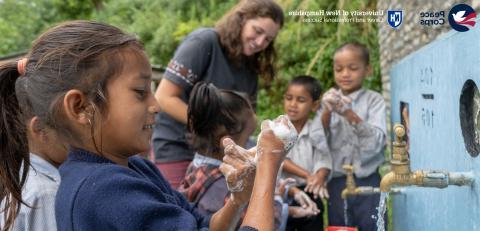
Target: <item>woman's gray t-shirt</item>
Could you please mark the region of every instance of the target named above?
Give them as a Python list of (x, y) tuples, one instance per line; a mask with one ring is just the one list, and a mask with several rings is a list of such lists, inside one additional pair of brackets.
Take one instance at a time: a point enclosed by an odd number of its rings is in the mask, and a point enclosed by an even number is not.
[[(213, 83), (217, 88), (239, 91), (248, 94), (253, 105), (255, 105), (257, 92), (258, 78), (254, 70), (250, 70), (241, 65), (232, 63), (222, 48), (220, 44), (218, 35), (213, 28), (202, 28), (194, 31), (188, 35), (177, 49), (164, 74), (164, 78), (168, 79), (183, 89), (183, 93), (181, 99), (188, 104), (188, 98), (193, 87), (197, 82), (202, 81), (209, 83)], [(189, 146), (185, 137), (187, 130), (185, 125), (177, 121), (164, 112), (160, 112), (156, 117), (157, 125), (154, 130), (153, 137), (153, 144), (156, 162), (160, 163), (193, 159), (194, 153)]]

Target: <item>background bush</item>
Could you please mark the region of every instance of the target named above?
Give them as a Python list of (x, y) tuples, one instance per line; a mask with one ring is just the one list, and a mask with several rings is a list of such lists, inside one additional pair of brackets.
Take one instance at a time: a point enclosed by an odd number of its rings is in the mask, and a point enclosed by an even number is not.
[[(174, 0), (14, 0), (2, 0), (0, 6), (0, 56), (27, 50), (34, 38), (47, 28), (56, 23), (69, 19), (93, 19), (109, 23), (117, 26), (128, 32), (135, 33), (143, 42), (153, 64), (166, 65), (172, 56), (177, 46), (185, 36), (196, 28), (213, 26), (216, 21), (231, 7), (236, 4), (237, 0)], [(344, 0), (319, 0), (315, 1), (303, 0), (281, 0), (277, 2), (285, 9), (286, 22), (275, 41), (278, 54), (278, 71), (276, 79), (268, 89), (263, 87), (259, 90), (257, 111), (259, 120), (275, 117), (283, 112), (282, 105), (282, 98), (287, 82), (293, 77), (297, 75), (309, 74), (319, 79), (324, 89), (330, 88), (333, 84), (332, 55), (336, 47), (345, 42), (354, 40), (366, 44), (370, 50), (373, 73), (371, 77), (366, 80), (366, 87), (377, 91), (381, 91), (381, 83), (379, 63), (379, 49), (376, 23), (307, 23), (302, 21), (303, 17), (297, 16), (288, 16), (288, 11), (299, 10), (334, 10), (338, 9), (351, 10), (375, 10), (376, 1), (360, 0), (348, 1), (347, 5)]]

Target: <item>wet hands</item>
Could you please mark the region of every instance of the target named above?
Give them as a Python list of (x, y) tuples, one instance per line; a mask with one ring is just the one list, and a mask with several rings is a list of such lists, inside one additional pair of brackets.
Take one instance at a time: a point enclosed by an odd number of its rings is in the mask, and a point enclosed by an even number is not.
[(279, 195), (284, 199), (286, 199), (286, 193), (290, 187), (296, 183), (296, 180), (292, 178), (288, 178), (284, 179), (281, 178), (277, 181), (276, 194)]
[(324, 94), (322, 98), (322, 106), (326, 108), (328, 111), (332, 111), (342, 115), (344, 114), (346, 110), (351, 109), (351, 105), (352, 101), (348, 96), (344, 96), (341, 91), (340, 89), (331, 88), (326, 92)]
[(293, 125), (286, 116), (280, 116), (273, 121), (267, 120), (262, 122), (262, 129), (257, 142), (257, 147), (249, 150), (246, 150), (235, 144), (235, 142), (229, 138), (223, 139), (224, 153), (223, 162), (220, 167), (221, 172), (223, 173), (226, 179), (228, 188), (231, 193), (234, 202), (244, 203), (248, 201), (251, 194), (257, 166), (261, 166), (272, 171), (277, 172), (280, 165), (283, 161), (287, 152), (295, 143), (297, 136), (296, 130)]
[(295, 128), (288, 118), (287, 116), (281, 115), (272, 121), (268, 120), (263, 121), (261, 127), (261, 132), (258, 138), (257, 147), (257, 155), (256, 159), (259, 161), (266, 159), (275, 163), (279, 167), (283, 160), (287, 152), (292, 148), (296, 141), (297, 137), (297, 133)]
[(328, 191), (326, 187), (325, 176), (321, 173), (316, 173), (318, 174), (313, 174), (307, 177), (307, 184), (304, 190), (305, 192), (312, 193), (315, 199), (319, 197), (322, 199), (328, 199), (329, 197)]
[(290, 216), (297, 218), (302, 217), (306, 217), (313, 216), (317, 215), (320, 211), (317, 206), (315, 202), (312, 200), (310, 198), (305, 192), (300, 190), (297, 188), (292, 188), (294, 191), (293, 197), (296, 203), (300, 205), (301, 206), (291, 206), (292, 210), (289, 210)]
[(231, 192), (231, 198), (233, 202), (242, 203), (248, 202), (251, 194), (256, 170), (255, 159), (256, 149), (246, 150), (235, 144), (235, 142), (229, 138), (226, 138), (222, 140), (224, 148), (224, 153), (223, 162), (220, 166), (221, 171), (225, 177), (229, 191)]

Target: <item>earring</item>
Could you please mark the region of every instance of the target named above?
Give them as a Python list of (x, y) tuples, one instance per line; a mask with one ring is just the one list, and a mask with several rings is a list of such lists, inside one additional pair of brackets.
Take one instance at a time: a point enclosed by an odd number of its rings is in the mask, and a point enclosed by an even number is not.
[(90, 118), (87, 118), (87, 120), (90, 126), (92, 126), (92, 123)]

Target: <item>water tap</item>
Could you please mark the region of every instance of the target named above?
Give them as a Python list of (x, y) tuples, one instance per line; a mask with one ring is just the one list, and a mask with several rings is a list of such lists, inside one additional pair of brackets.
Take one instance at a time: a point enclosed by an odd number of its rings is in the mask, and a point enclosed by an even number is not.
[(474, 179), (473, 173), (467, 172), (453, 172), (433, 170), (419, 170), (412, 172), (410, 169), (410, 163), (406, 148), (406, 143), (403, 139), (405, 132), (405, 128), (399, 124), (395, 124), (394, 129), (396, 138), (393, 142), (392, 157), (390, 162), (392, 170), (383, 177), (380, 184), (380, 190), (383, 192), (390, 192), (393, 185), (394, 186), (407, 186), (414, 185), (424, 187), (429, 187), (444, 188), (449, 185), (466, 186), (470, 186)]

